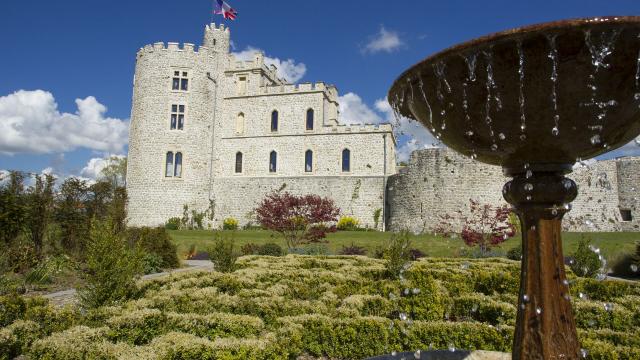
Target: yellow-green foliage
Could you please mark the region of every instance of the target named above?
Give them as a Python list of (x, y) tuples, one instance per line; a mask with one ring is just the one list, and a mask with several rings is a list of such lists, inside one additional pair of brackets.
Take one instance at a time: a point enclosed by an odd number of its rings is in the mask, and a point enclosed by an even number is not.
[(348, 231), (352, 231), (358, 229), (360, 223), (359, 222), (356, 218), (349, 216), (345, 216), (340, 218), (336, 226), (338, 230)]
[(225, 218), (223, 221), (223, 229), (226, 230), (237, 230), (238, 228), (238, 220), (237, 220), (234, 218)]
[[(21, 316), (0, 332), (0, 352), (16, 355), (22, 352), (36, 359), (290, 359), (304, 354), (335, 359), (358, 359), (399, 350), (459, 348), (510, 351), (518, 297), (519, 266), (517, 262), (501, 259), (443, 259), (425, 258), (413, 263), (398, 280), (386, 278), (385, 261), (361, 256), (312, 256), (289, 255), (282, 257), (245, 256), (239, 259), (235, 272), (197, 271), (173, 274), (163, 278), (138, 282), (138, 298), (113, 306), (91, 310), (80, 318), (69, 310), (53, 310), (40, 300), (28, 301), (19, 307)], [(639, 359), (640, 339), (640, 284), (578, 278), (570, 273), (571, 292), (580, 338), (591, 359)], [(413, 321), (400, 321), (405, 314)], [(581, 291), (590, 297), (577, 296)]]

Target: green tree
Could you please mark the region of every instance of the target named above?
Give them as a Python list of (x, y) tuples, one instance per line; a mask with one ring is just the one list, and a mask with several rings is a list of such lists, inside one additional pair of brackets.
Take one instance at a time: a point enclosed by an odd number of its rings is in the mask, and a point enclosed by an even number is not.
[(85, 284), (79, 290), (79, 294), (82, 305), (86, 308), (96, 308), (100, 306), (112, 304), (125, 300), (135, 292), (135, 279), (142, 271), (142, 252), (137, 248), (130, 248), (122, 234), (114, 232), (112, 222), (108, 221), (93, 221), (87, 246), (87, 268), (84, 276)]
[(0, 240), (6, 247), (19, 236), (23, 228), (26, 215), (26, 209), (24, 205), (24, 174), (16, 171), (11, 171), (7, 179), (0, 179)]
[(89, 218), (87, 214), (86, 206), (87, 200), (87, 185), (85, 181), (73, 177), (65, 180), (61, 186), (56, 204), (55, 213), (55, 219), (60, 228), (62, 246), (65, 250), (79, 252), (83, 249), (89, 233)]
[(46, 232), (52, 220), (53, 215), (54, 195), (55, 178), (49, 174), (35, 176), (35, 184), (29, 188), (29, 190), (25, 197), (26, 210), (25, 223), (26, 232), (35, 249), (37, 256), (42, 258), (43, 252), (44, 240)]
[(105, 180), (109, 182), (114, 188), (126, 186), (126, 181), (127, 159), (126, 157), (112, 156), (108, 160), (108, 165), (104, 168), (102, 170), (99, 175), (99, 179)]

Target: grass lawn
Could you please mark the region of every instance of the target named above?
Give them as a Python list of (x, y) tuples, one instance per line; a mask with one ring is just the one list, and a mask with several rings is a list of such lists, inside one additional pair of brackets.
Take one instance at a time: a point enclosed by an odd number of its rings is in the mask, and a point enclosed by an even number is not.
[[(612, 232), (610, 233), (563, 233), (563, 250), (565, 255), (571, 254), (577, 247), (578, 241), (584, 236), (592, 239), (592, 244), (600, 248), (603, 255), (610, 261), (614, 259), (621, 253), (629, 253), (634, 251), (636, 242), (640, 242), (640, 232)], [(336, 233), (329, 234), (326, 245), (331, 253), (335, 254), (343, 247), (353, 244), (364, 247), (368, 250), (369, 255), (373, 254), (374, 248), (383, 246), (393, 233), (386, 232), (340, 231)], [(460, 237), (454, 238), (446, 238), (429, 234), (412, 236), (412, 247), (419, 249), (429, 256), (436, 257), (453, 257), (458, 256), (461, 250), (466, 247)], [(205, 251), (212, 243), (214, 236), (212, 231), (204, 230), (176, 230), (169, 231), (172, 238), (178, 247), (179, 256), (184, 257), (191, 245), (195, 245), (197, 251)], [(226, 236), (233, 236), (239, 246), (249, 243), (262, 244), (269, 242), (274, 242), (286, 248), (284, 240), (276, 234), (265, 230), (242, 230), (240, 231), (221, 231)], [(520, 236), (518, 235), (502, 244), (501, 250), (505, 251), (520, 244)]]

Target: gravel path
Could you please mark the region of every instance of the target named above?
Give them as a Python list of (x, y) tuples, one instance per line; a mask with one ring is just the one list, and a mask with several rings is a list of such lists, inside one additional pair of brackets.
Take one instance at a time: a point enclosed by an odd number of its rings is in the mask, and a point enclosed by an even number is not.
[[(184, 260), (182, 263), (187, 266), (181, 268), (173, 269), (169, 271), (151, 274), (142, 276), (141, 279), (145, 280), (158, 278), (166, 276), (170, 274), (198, 270), (211, 270), (213, 266), (210, 260)], [(49, 299), (51, 303), (55, 306), (61, 307), (67, 304), (72, 304), (77, 302), (76, 293), (76, 289), (69, 289), (67, 290), (59, 291), (52, 293), (42, 295), (42, 297)]]

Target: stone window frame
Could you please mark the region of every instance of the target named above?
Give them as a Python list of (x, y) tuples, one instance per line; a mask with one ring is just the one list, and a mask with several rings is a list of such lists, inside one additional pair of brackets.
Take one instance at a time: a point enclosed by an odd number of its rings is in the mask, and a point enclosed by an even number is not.
[[(352, 172), (352, 152), (350, 148), (346, 147), (345, 146), (340, 153), (340, 157), (341, 171), (343, 173), (348, 174)], [(348, 164), (349, 166), (347, 170), (344, 169), (344, 151), (348, 151), (349, 154), (348, 159)]]
[[(180, 101), (170, 101), (169, 105), (168, 106), (168, 110), (169, 115), (168, 117), (169, 121), (168, 127), (169, 131), (184, 131), (185, 126), (188, 115), (189, 106), (187, 105), (186, 101), (178, 100)], [(176, 128), (174, 129), (171, 128), (171, 117), (173, 113), (172, 107), (175, 105), (179, 107), (180, 105), (184, 106), (184, 112), (182, 113), (183, 117), (183, 128), (181, 129), (178, 128), (178, 120), (176, 117)], [(179, 112), (176, 114), (180, 114)]]
[[(185, 158), (184, 151), (181, 149), (172, 148), (166, 150), (163, 154), (162, 168), (163, 180), (172, 181), (179, 181), (184, 180), (185, 176)], [(167, 177), (167, 154), (171, 152), (173, 154), (171, 175)], [(180, 176), (175, 176), (176, 168), (176, 156), (178, 153), (181, 154), (181, 169)]]
[[(239, 111), (235, 116), (234, 122), (235, 130), (234, 128), (234, 133), (237, 135), (242, 135), (245, 133), (246, 125), (246, 115), (243, 111)], [(243, 118), (242, 125), (242, 131), (237, 131), (239, 130), (238, 125), (238, 119), (241, 114)]]
[[(237, 151), (235, 152), (234, 165), (234, 174), (237, 175), (242, 175), (244, 172), (244, 153), (241, 151)], [(240, 171), (238, 171), (238, 155), (240, 155)]]
[[(247, 95), (248, 89), (249, 78), (249, 74), (245, 73), (241, 73), (243, 74), (238, 74), (236, 77), (235, 83), (236, 91), (236, 96), (243, 96)], [(243, 89), (241, 89), (245, 91), (241, 91), (240, 84), (244, 80)]]
[[(278, 168), (278, 152), (274, 149), (273, 149), (269, 152), (268, 161), (268, 173), (271, 174), (277, 174)], [(272, 161), (272, 154), (275, 154), (275, 168), (272, 172), (272, 165), (271, 167)]]
[[(170, 71), (169, 78), (170, 80), (168, 86), (170, 91), (174, 93), (189, 93), (193, 85), (192, 78), (192, 72), (190, 68), (178, 67), (172, 67)], [(180, 74), (178, 78), (187, 80), (187, 90), (173, 89), (173, 80), (175, 77), (175, 72), (179, 72)], [(187, 74), (186, 76), (182, 76), (185, 71)], [(179, 89), (181, 83), (180, 80)]]
[(631, 222), (633, 221), (633, 217), (632, 210), (630, 209), (625, 209), (621, 208), (619, 209), (621, 216), (621, 221), (624, 222)]
[[(307, 147), (305, 151), (303, 153), (303, 174), (308, 175), (313, 175), (316, 173), (316, 169), (318, 168), (316, 152), (314, 148), (312, 147)], [(307, 152), (311, 151), (311, 171), (307, 171)]]
[[(277, 133), (280, 131), (281, 125), (281, 121), (280, 111), (275, 108), (268, 112), (268, 128), (270, 133)], [(276, 126), (274, 131), (273, 124), (273, 115), (274, 111), (277, 115), (276, 116)]]
[[(304, 116), (305, 132), (310, 132), (314, 131), (315, 127), (315, 111), (316, 110), (311, 107), (310, 107), (305, 111)], [(310, 110), (312, 115), (311, 124), (311, 128), (308, 127), (309, 123), (309, 119), (308, 119)]]

